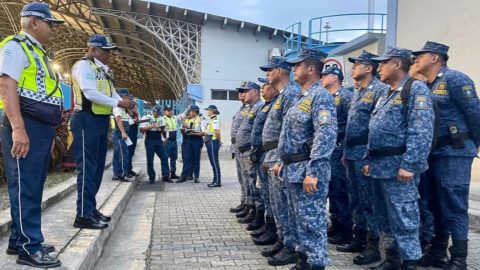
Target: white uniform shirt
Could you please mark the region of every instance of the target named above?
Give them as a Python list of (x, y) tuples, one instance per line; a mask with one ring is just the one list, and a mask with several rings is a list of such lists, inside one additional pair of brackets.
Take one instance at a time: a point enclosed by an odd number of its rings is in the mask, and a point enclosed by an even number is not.
[[(145, 115), (141, 118), (141, 120), (150, 119), (156, 119), (153, 116)], [(144, 127), (148, 127), (148, 122), (145, 122), (140, 124), (140, 128)], [(159, 127), (155, 128), (153, 128), (149, 131), (161, 131), (161, 128)], [(163, 117), (161, 116), (157, 118), (161, 119), (160, 120), (160, 125), (163, 125)], [(161, 135), (161, 140), (163, 141), (167, 140), (162, 136)]]

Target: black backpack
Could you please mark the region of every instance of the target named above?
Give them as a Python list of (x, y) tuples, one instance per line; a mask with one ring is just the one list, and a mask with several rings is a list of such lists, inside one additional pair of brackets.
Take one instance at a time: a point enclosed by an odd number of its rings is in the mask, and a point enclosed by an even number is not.
[[(432, 143), (431, 148), (431, 152), (433, 152), (436, 148), (437, 143), (439, 134), (440, 127), (439, 110), (438, 104), (436, 100), (434, 98), (433, 101), (433, 108), (435, 117), (434, 124), (434, 130)], [(406, 115), (408, 108), (408, 102), (413, 82), (417, 80), (413, 78), (409, 78), (404, 85), (402, 91), (401, 90), (402, 109), (402, 113)]]

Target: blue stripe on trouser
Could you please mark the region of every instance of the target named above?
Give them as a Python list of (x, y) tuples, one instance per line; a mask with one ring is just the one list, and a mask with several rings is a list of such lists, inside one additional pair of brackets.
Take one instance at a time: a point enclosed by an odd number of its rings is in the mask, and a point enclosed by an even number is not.
[(154, 169), (154, 157), (156, 154), (159, 158), (161, 163), (161, 167), (162, 177), (169, 177), (168, 162), (166, 150), (164, 145), (162, 141), (158, 139), (151, 139), (147, 137), (145, 140), (145, 145), (147, 160), (147, 173), (150, 179), (154, 179), (156, 177), (156, 173)]
[(210, 163), (212, 167), (214, 177), (213, 178), (213, 183), (216, 183), (221, 184), (221, 176), (219, 160), (219, 155), (218, 155), (220, 147), (220, 143), (216, 140), (212, 140), (211, 142), (205, 143), (206, 148)]
[(12, 128), (4, 126), (1, 127), (2, 151), (3, 152), (11, 209), (10, 213), (12, 218), (11, 233), (9, 240), (9, 246), (18, 246), (20, 255), (26, 255), (34, 253), (43, 248), (41, 244), (44, 240), (41, 228), (41, 205), (44, 185), (49, 165), (51, 145), (54, 138), (54, 128), (31, 119), (24, 118), (25, 127), (30, 143), (30, 148), (26, 158), (17, 159), (12, 157), (11, 150), (13, 145), (12, 134)]
[(352, 228), (353, 222), (351, 215), (349, 202), (349, 198), (347, 184), (347, 177), (346, 168), (342, 164), (341, 160), (342, 156), (342, 151), (334, 151), (332, 155), (330, 160), (331, 168), (331, 180), (329, 186), (329, 191), (328, 195), (329, 201), (329, 211), (331, 219), (336, 219), (344, 226), (348, 228)]
[[(185, 166), (186, 154), (185, 156), (187, 146), (188, 138), (188, 136), (183, 136), (181, 148), (181, 152), (182, 156), (183, 166)], [(193, 177), (193, 168), (191, 165), (188, 171), (188, 175), (192, 175)]]
[(74, 146), (77, 174), (77, 217), (90, 217), (96, 210), (96, 195), (101, 185), (102, 180), (105, 167), (106, 157), (108, 146), (108, 131), (110, 119), (109, 115), (95, 115), (90, 112), (75, 112), (72, 117), (70, 125), (74, 139)]
[(166, 150), (170, 165), (169, 171), (171, 172), (175, 172), (176, 170), (176, 161), (178, 157), (178, 148), (177, 141), (171, 141), (169, 140), (167, 141)]
[(121, 130), (112, 130), (112, 141), (114, 146), (113, 165), (113, 172), (115, 176), (122, 177), (126, 177), (128, 173), (129, 155), (128, 147), (126, 143), (122, 138)]
[(260, 206), (257, 205), (257, 209), (264, 210), (265, 210), (267, 216), (273, 216), (272, 212), (271, 205), (269, 197), (268, 173), (263, 171), (262, 168), (262, 161), (261, 161), (256, 164), (258, 176), (257, 181), (260, 180), (261, 184), (260, 190), (259, 191), (260, 195), (260, 199), (261, 199), (259, 203)]
[(185, 158), (183, 165), (181, 177), (185, 179), (188, 175), (190, 166), (192, 166), (193, 174), (195, 178), (199, 178), (200, 166), (201, 149), (202, 149), (204, 143), (202, 138), (198, 136), (192, 136), (188, 140), (186, 147)]
[(134, 125), (130, 125), (129, 129), (128, 133), (127, 131), (128, 136), (132, 142), (132, 145), (128, 146), (129, 158), (128, 170), (129, 172), (133, 170), (133, 166), (132, 164), (133, 158), (137, 144), (138, 134), (138, 125), (136, 124), (132, 124)]

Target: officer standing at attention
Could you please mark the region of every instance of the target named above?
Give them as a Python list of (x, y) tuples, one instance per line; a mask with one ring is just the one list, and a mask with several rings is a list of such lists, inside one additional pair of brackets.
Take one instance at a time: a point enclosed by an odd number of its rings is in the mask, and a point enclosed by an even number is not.
[[(427, 172), (428, 182), (429, 206), (434, 218), (435, 237), (432, 241), (432, 246), (428, 254), (419, 261), (419, 265), (426, 267), (431, 266), (451, 270), (463, 270), (468, 268), (466, 263), (469, 221), (468, 214), (468, 196), (473, 158), (477, 156), (480, 149), (480, 102), (473, 81), (466, 75), (458, 71), (449, 69), (447, 65), (449, 47), (439, 43), (428, 41), (422, 49), (413, 53), (418, 56), (418, 71), (428, 79), (427, 85), (431, 90), (439, 108), (439, 132), (436, 147), (429, 157), (429, 168)], [(449, 250), (451, 257), (449, 262), (446, 251), (451, 233), (452, 245)]]
[(234, 158), (236, 163), (237, 172), (237, 176), (241, 187), (241, 194), (240, 203), (238, 206), (230, 208), (230, 213), (236, 213), (236, 218), (244, 217), (248, 214), (248, 210), (245, 203), (247, 191), (246, 183), (246, 179), (243, 179), (242, 171), (241, 166), (241, 157), (236, 144), (236, 135), (241, 124), (243, 120), (248, 113), (248, 106), (244, 100), (244, 93), (239, 91), (238, 95), (240, 101), (242, 105), (236, 113), (232, 120), (231, 133), (231, 142), (230, 151), (232, 154), (232, 158)]
[(163, 116), (163, 109), (160, 105), (155, 105), (152, 110), (152, 115), (144, 116), (141, 120), (145, 120), (149, 119), (149, 121), (140, 125), (140, 132), (146, 134), (145, 141), (145, 146), (147, 158), (147, 172), (149, 179), (150, 184), (155, 184), (156, 174), (154, 167), (154, 159), (155, 155), (160, 158), (161, 164), (162, 178), (160, 179), (164, 182), (172, 182), (169, 178), (168, 159), (166, 150), (164, 142), (165, 138), (161, 135), (164, 131), (165, 127)]
[[(140, 122), (141, 124), (139, 112), (137, 108), (135, 108), (131, 111), (134, 112), (135, 117), (133, 117), (129, 116), (129, 130), (127, 133), (128, 136), (132, 142), (132, 145), (128, 146), (129, 157), (128, 172), (129, 177), (132, 178), (140, 175), (134, 171), (133, 170), (133, 163), (132, 165), (133, 158), (137, 144), (138, 134), (139, 130), (138, 127)], [(130, 99), (133, 101), (132, 97)]]
[[(245, 228), (249, 231), (257, 230), (264, 226), (265, 222), (265, 215), (273, 228), (275, 225), (270, 202), (268, 180), (268, 167), (264, 161), (266, 152), (263, 147), (262, 133), (265, 126), (265, 122), (269, 112), (274, 104), (278, 96), (278, 91), (271, 85), (267, 79), (263, 78), (258, 78), (259, 81), (263, 83), (261, 90), (261, 94), (265, 101), (265, 103), (254, 120), (252, 132), (252, 141), (253, 149), (250, 157), (250, 161), (255, 164), (258, 176), (257, 180), (260, 180), (260, 184), (255, 185), (260, 187), (260, 195), (261, 199), (260, 204), (257, 208), (257, 214), (254, 220)], [(258, 237), (253, 237), (253, 242), (258, 245), (269, 245), (274, 243), (279, 239), (274, 230), (268, 230), (268, 232)]]
[(242, 82), (241, 86), (236, 89), (240, 92), (243, 92), (245, 101), (249, 106), (248, 113), (241, 124), (237, 132), (236, 142), (241, 160), (242, 176), (246, 183), (246, 189), (247, 193), (245, 204), (246, 202), (248, 212), (247, 216), (238, 219), (238, 222), (244, 224), (252, 222), (257, 214), (257, 207), (261, 206), (260, 190), (256, 187), (257, 171), (255, 165), (250, 163), (250, 156), (252, 152), (252, 133), (254, 121), (264, 104), (264, 103), (260, 98), (260, 86), (253, 82)]
[(188, 137), (188, 141), (186, 146), (185, 159), (183, 165), (181, 177), (176, 183), (182, 183), (187, 181), (186, 178), (189, 172), (190, 165), (193, 168), (194, 180), (195, 183), (200, 183), (199, 177), (200, 167), (201, 150), (203, 146), (203, 138), (205, 131), (205, 125), (200, 117), (200, 108), (196, 105), (191, 105), (189, 110), (187, 111), (191, 117), (188, 125), (182, 118), (182, 124), (187, 127), (190, 127), (186, 131)]
[(213, 170), (214, 177), (212, 183), (208, 184), (208, 187), (221, 187), (221, 174), (219, 161), (218, 154), (220, 148), (223, 144), (221, 140), (220, 129), (221, 124), (218, 116), (220, 113), (215, 105), (210, 105), (207, 109), (206, 107), (208, 117), (210, 117), (206, 130), (204, 138), (205, 145), (207, 149), (207, 153)]
[(334, 149), (337, 135), (337, 123), (335, 102), (331, 94), (319, 82), (327, 54), (323, 52), (309, 48), (303, 47), (296, 58), (287, 61), (293, 68), (295, 81), (301, 88), (301, 94), (297, 97), (284, 117), (283, 129), (280, 136), (279, 145), (279, 152), (282, 160), (283, 168), (280, 175), (286, 183), (288, 195), (289, 217), (296, 226), (298, 240), (296, 249), (299, 257), (295, 269), (305, 269), (322, 270), (331, 262), (326, 252), (327, 239), (326, 234), (327, 221), (326, 210), (326, 200), (331, 173), (330, 162), (331, 155)]
[[(286, 62), (286, 57), (274, 56), (267, 65), (260, 66), (260, 69), (266, 73), (268, 81), (275, 89), (279, 90), (279, 94), (268, 114), (262, 136), (263, 144), (266, 154), (264, 162), (269, 167), (269, 192), (270, 200), (275, 220), (275, 225), (267, 218), (268, 229), (274, 231), (276, 226), (276, 232), (278, 236), (277, 242), (272, 246), (262, 250), (262, 255), (269, 258), (268, 263), (272, 265), (284, 265), (297, 260), (297, 255), (295, 249), (298, 237), (293, 233), (296, 233), (296, 229), (292, 229), (292, 225), (288, 218), (288, 214), (287, 193), (285, 183), (279, 180), (277, 176), (281, 163), (280, 156), (278, 152), (278, 143), (282, 127), (283, 117), (295, 99), (300, 94), (300, 90), (293, 81), (290, 80), (291, 68)], [(255, 231), (250, 234), (254, 236)]]
[(110, 217), (105, 216), (96, 209), (96, 201), (95, 197), (100, 187), (104, 173), (106, 156), (108, 148), (108, 133), (110, 117), (113, 107), (120, 107), (130, 110), (135, 107), (135, 102), (127, 99), (123, 100), (114, 89), (114, 80), (111, 69), (107, 66), (113, 51), (118, 48), (112, 45), (107, 37), (95, 33), (88, 41), (88, 51), (85, 57), (76, 63), (72, 69), (72, 79), (75, 97), (75, 111), (72, 117), (70, 125), (74, 139), (74, 145), (77, 175), (77, 189), (78, 193), (77, 204), (77, 216), (73, 227), (93, 229), (103, 229), (109, 227), (105, 222), (111, 221)]
[[(368, 125), (370, 121), (371, 114), (377, 102), (388, 87), (388, 86), (376, 79), (378, 64), (371, 59), (378, 56), (370, 53), (364, 50), (360, 56), (348, 58), (349, 62), (353, 63), (352, 70), (352, 75), (354, 82), (358, 85), (350, 106), (345, 132), (346, 139), (342, 161), (347, 171), (348, 188), (350, 208), (351, 214), (354, 221), (354, 236), (351, 243), (337, 246), (337, 250), (343, 252), (363, 252), (353, 259), (354, 264), (361, 265), (370, 264), (381, 260), (379, 246), (380, 236), (374, 213), (373, 204), (373, 191), (372, 178), (364, 176), (361, 171), (364, 164), (363, 159), (366, 152), (368, 140)], [(336, 234), (341, 228), (335, 220), (332, 220), (332, 226), (328, 229), (327, 233)]]
[(330, 161), (332, 173), (328, 194), (329, 200), (329, 212), (334, 222), (338, 222), (338, 226), (340, 226), (340, 230), (335, 234), (328, 235), (328, 242), (332, 244), (346, 244), (351, 242), (352, 238), (352, 231), (353, 223), (349, 206), (349, 202), (347, 188), (346, 170), (341, 161), (343, 154), (343, 150), (345, 147), (345, 131), (347, 120), (349, 107), (353, 97), (353, 93), (342, 86), (343, 77), (343, 73), (339, 68), (332, 67), (322, 72), (321, 83), (332, 95), (335, 101), (337, 113), (337, 118), (338, 132), (337, 136), (336, 147), (333, 153)]
[(363, 168), (364, 175), (372, 178), (375, 215), (378, 226), (383, 235), (384, 244), (386, 248), (386, 258), (379, 266), (368, 269), (393, 269), (412, 270), (417, 269), (417, 260), (422, 256), (419, 238), (418, 186), (420, 174), (428, 168), (427, 159), (432, 143), (434, 124), (433, 97), (427, 87), (421, 82), (409, 77), (408, 72), (411, 64), (410, 59), (411, 51), (402, 48), (389, 46), (382, 57), (373, 58), (373, 60), (380, 63), (378, 70), (381, 81), (390, 85), (390, 90), (386, 91), (375, 105), (369, 125), (369, 135), (366, 158), (366, 164)]
[[(129, 155), (128, 148), (126, 141), (128, 137), (127, 133), (129, 130), (129, 117), (125, 109), (115, 107), (113, 110), (113, 116), (114, 116), (112, 128), (112, 141), (114, 145), (113, 166), (113, 172), (114, 174), (112, 180), (119, 180), (123, 182), (132, 182), (133, 180), (128, 174)], [(131, 96), (126, 88), (122, 88), (118, 90), (118, 95), (124, 100), (129, 100)]]
[[(56, 19), (52, 16), (46, 4), (33, 2), (24, 6), (21, 12), (21, 32), (14, 36), (9, 36), (0, 43), (0, 92), (2, 99), (0, 105), (3, 110), (1, 129), (1, 140), (10, 201), (12, 223), (10, 227), (10, 236), (6, 253), (10, 255), (18, 255), (17, 264), (41, 268), (61, 266), (61, 262), (47, 253), (55, 251), (54, 246), (41, 244), (44, 240), (41, 228), (41, 207), (43, 190), (49, 165), (51, 145), (54, 138), (54, 127), (61, 124), (63, 99), (59, 83), (59, 78), (52, 67), (52, 63), (42, 44), (50, 42), (56, 31), (56, 24), (61, 24), (65, 21)], [(22, 88), (19, 95), (16, 89)]]
[(167, 141), (164, 141), (166, 148), (167, 155), (170, 160), (170, 179), (179, 179), (179, 177), (175, 174), (176, 170), (176, 161), (178, 156), (177, 133), (177, 118), (173, 114), (173, 108), (169, 105), (164, 105), (164, 123), (166, 126), (166, 133), (164, 133), (164, 137)]

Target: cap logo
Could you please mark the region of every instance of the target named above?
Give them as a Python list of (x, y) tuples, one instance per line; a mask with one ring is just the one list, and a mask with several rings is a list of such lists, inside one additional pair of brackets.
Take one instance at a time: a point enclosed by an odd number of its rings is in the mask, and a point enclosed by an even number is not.
[(108, 37), (104, 37), (106, 38), (106, 43), (109, 44), (111, 43)]
[(241, 85), (242, 87), (246, 85), (246, 82), (242, 82)]

